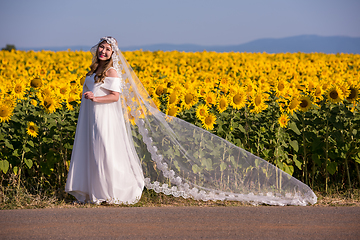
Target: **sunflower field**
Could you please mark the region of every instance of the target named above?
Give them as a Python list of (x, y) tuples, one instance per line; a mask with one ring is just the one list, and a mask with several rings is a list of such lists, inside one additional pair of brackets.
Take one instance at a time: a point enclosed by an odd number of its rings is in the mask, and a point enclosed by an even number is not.
[[(159, 109), (166, 114), (178, 117), (205, 129), (257, 155), (316, 189), (327, 191), (329, 187), (335, 186), (343, 189), (360, 188), (360, 113), (360, 55), (350, 54), (295, 53), (291, 54), (191, 52), (133, 51), (124, 54)], [(18, 187), (25, 187), (33, 191), (47, 192), (64, 188), (71, 155), (84, 79), (91, 63), (91, 52), (75, 51), (52, 52), (14, 51), (0, 51), (0, 177), (2, 186), (12, 184)]]

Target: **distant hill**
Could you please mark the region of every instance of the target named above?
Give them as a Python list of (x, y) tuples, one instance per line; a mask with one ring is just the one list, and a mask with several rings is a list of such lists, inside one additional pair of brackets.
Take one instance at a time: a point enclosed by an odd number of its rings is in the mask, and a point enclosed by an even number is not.
[[(216, 46), (206, 46), (191, 44), (159, 44), (125, 47), (121, 47), (121, 51), (132, 51), (141, 49), (145, 51), (157, 51), (155, 50), (171, 51), (175, 50), (189, 52), (205, 51), (226, 52), (256, 52), (279, 53), (290, 52), (288, 53), (301, 52), (309, 53), (311, 52), (334, 53), (351, 53), (360, 54), (360, 37), (333, 36), (328, 37), (313, 35), (302, 35), (298, 36), (274, 39), (276, 38), (268, 38), (255, 40), (250, 42), (238, 45)], [(31, 50), (38, 51), (40, 50), (63, 51), (68, 49), (73, 50), (82, 50), (87, 51), (92, 47), (88, 46), (69, 46), (71, 47), (35, 48), (31, 49), (27, 48), (18, 48), (21, 50)]]

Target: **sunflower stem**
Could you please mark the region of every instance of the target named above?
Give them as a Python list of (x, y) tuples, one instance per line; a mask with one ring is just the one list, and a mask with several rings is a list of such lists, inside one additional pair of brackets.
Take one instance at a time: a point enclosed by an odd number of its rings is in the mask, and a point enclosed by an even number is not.
[(347, 173), (348, 180), (349, 188), (352, 188), (351, 179), (350, 178), (350, 174), (349, 170), (347, 156), (345, 159), (345, 165)]
[(315, 171), (316, 167), (315, 165), (315, 161), (313, 161), (312, 168), (311, 184), (311, 188), (313, 188), (314, 184)]
[[(18, 184), (17, 189), (18, 189), (20, 188), (21, 174), (22, 167), (24, 159), (25, 152), (23, 149), (22, 153), (21, 162), (19, 166), (18, 177)], [(26, 144), (26, 141), (25, 142)]]
[(303, 145), (303, 170), (304, 168), (303, 175), (304, 178), (305, 184), (309, 185), (308, 184), (308, 180), (307, 163), (307, 157), (306, 144), (305, 129), (304, 114), (303, 112), (301, 120), (302, 122), (302, 129)]
[(360, 186), (360, 173), (359, 169), (358, 164), (359, 163), (355, 162), (355, 166), (357, 174), (359, 184)]
[(245, 137), (248, 150), (249, 148), (250, 150), (249, 135), (249, 128), (247, 116), (247, 108), (245, 105), (244, 110), (245, 126), (246, 137)]
[[(350, 173), (348, 165), (348, 154), (346, 154), (345, 159), (345, 166), (347, 174), (348, 181), (349, 187), (350, 188), (352, 188), (351, 180), (350, 175)], [(343, 143), (345, 141), (344, 134), (343, 130), (341, 130), (342, 138)], [(351, 124), (350, 125), (351, 127)]]
[(326, 143), (325, 150), (325, 191), (327, 194), (328, 190), (328, 172), (327, 168), (328, 160), (328, 153), (329, 145), (328, 147), (329, 130), (329, 116), (327, 116), (326, 125), (326, 130), (325, 145)]

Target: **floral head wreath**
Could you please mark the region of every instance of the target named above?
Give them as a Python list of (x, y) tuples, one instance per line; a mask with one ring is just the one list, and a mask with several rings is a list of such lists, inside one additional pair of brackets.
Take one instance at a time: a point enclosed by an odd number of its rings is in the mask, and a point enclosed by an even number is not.
[(120, 56), (121, 54), (120, 48), (119, 50), (116, 39), (112, 37), (102, 37), (99, 42), (90, 49), (90, 51), (93, 57), (93, 62), (97, 56), (98, 55), (96, 55), (99, 44), (105, 41), (110, 45), (113, 51), (112, 58), (113, 62), (113, 66), (117, 72), (120, 77), (123, 67), (122, 66), (121, 60), (120, 62), (121, 58)]

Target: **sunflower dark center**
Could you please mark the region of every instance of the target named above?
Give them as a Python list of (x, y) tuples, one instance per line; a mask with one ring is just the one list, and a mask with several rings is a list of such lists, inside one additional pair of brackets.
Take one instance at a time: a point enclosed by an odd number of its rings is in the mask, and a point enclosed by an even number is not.
[(42, 82), (41, 79), (37, 78), (36, 78), (32, 80), (31, 79), (30, 85), (35, 88), (38, 88), (42, 86)]
[(331, 91), (329, 95), (330, 95), (330, 98), (335, 99), (339, 98), (337, 97), (339, 96), (337, 91), (333, 90), (334, 91)]
[(212, 121), (211, 117), (207, 117), (205, 120), (205, 122), (207, 125), (212, 123)]
[(283, 83), (279, 83), (278, 86), (278, 90), (281, 91), (285, 88), (283, 87), (285, 87)]
[(185, 100), (186, 104), (190, 104), (193, 100), (193, 98), (192, 94), (188, 94), (185, 96)]
[(347, 100), (351, 100), (355, 98), (356, 96), (356, 90), (354, 88), (350, 88), (350, 93), (348, 97), (347, 96)]
[(51, 101), (44, 100), (46, 101), (44, 101), (44, 105), (46, 108), (50, 108), (52, 104)]
[(165, 89), (161, 86), (159, 86), (156, 91), (156, 94), (159, 96), (163, 94), (164, 90)]
[(306, 108), (309, 104), (307, 100), (301, 100), (300, 106), (303, 108)]
[(255, 98), (255, 102), (256, 106), (259, 106), (262, 102), (262, 100), (260, 96), (258, 96)]
[(0, 109), (0, 117), (5, 117), (9, 114), (8, 113), (7, 109)]
[(65, 88), (61, 88), (60, 91), (61, 94), (65, 94), (67, 91), (67, 89)]
[(240, 104), (242, 99), (241, 100), (241, 95), (240, 94), (236, 94), (233, 98), (233, 102), (236, 104)]
[(221, 100), (220, 103), (220, 107), (223, 108), (227, 105), (226, 104), (225, 100)]
[(21, 93), (22, 91), (22, 87), (18, 85), (15, 87), (15, 92), (17, 93)]

